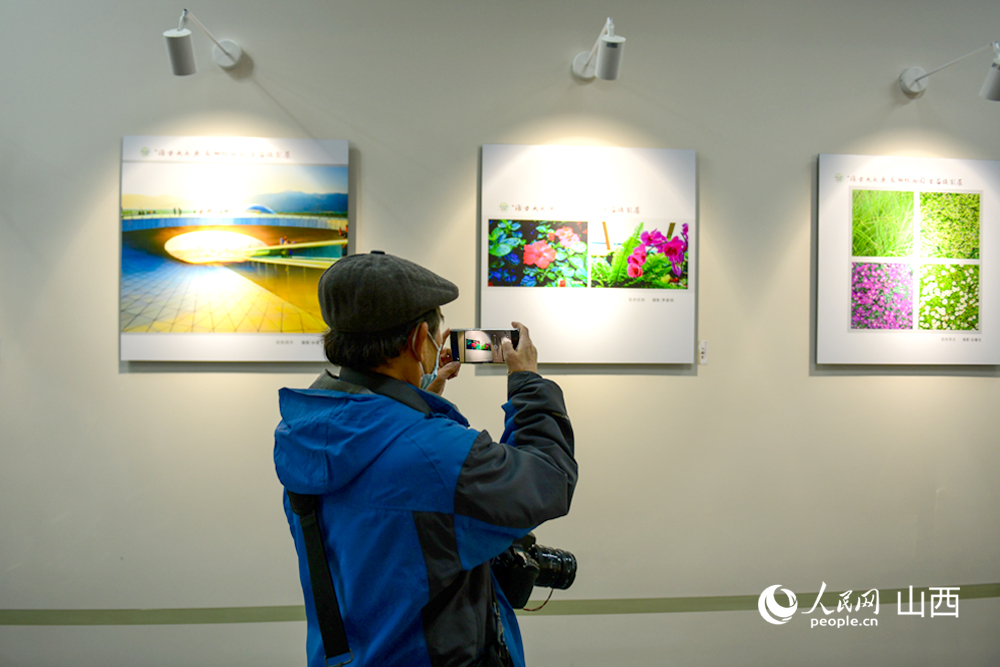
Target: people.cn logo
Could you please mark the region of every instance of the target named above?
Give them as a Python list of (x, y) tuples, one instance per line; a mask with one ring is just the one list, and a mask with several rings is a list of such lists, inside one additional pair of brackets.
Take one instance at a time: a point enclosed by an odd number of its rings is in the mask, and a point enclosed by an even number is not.
[(772, 624), (779, 625), (787, 623), (790, 619), (797, 609), (797, 598), (793, 592), (785, 588), (780, 589), (787, 596), (789, 607), (782, 606), (775, 598), (775, 594), (781, 585), (779, 584), (766, 588), (761, 594), (758, 601), (758, 608), (760, 613), (764, 620)]

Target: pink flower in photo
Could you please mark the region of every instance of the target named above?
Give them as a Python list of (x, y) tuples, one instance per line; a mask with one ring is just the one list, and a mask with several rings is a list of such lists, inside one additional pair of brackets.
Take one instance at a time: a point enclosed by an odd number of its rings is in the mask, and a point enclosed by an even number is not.
[[(568, 226), (564, 226), (554, 232), (554, 235), (558, 237), (562, 246), (567, 246), (581, 242), (580, 241), (580, 237)], [(550, 234), (549, 240), (552, 240), (552, 234)]]
[(687, 246), (686, 242), (680, 238), (676, 237), (662, 245), (660, 250), (670, 260), (672, 271), (676, 276), (680, 276), (683, 269), (683, 264)]
[(542, 269), (547, 268), (551, 262), (555, 260), (556, 256), (556, 251), (544, 240), (529, 244), (524, 246), (524, 265), (534, 265)]
[(642, 232), (640, 236), (641, 243), (646, 247), (654, 247), (659, 250), (661, 246), (667, 242), (667, 240), (659, 230), (655, 229), (650, 232)]
[(640, 266), (644, 265), (647, 259), (647, 251), (645, 247), (640, 245), (635, 248), (628, 259), (629, 263), (635, 263)]

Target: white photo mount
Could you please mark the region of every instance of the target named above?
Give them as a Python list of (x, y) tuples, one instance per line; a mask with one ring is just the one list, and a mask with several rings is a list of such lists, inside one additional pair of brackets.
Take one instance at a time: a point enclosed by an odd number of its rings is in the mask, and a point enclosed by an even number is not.
[(348, 240), (348, 141), (337, 140), (289, 139), (242, 137), (191, 137), (125, 136), (122, 145), (121, 212), (120, 355), (122, 361), (181, 362), (324, 362), (321, 334), (324, 328), (316, 297), (316, 283), (323, 270), (346, 251)]
[[(606, 147), (506, 145), (483, 145), (480, 269), (480, 328), (509, 328), (512, 320), (526, 323), (539, 350), (540, 363), (587, 364), (693, 364), (695, 360), (695, 320), (697, 280), (697, 199), (695, 151), (688, 150)], [(641, 267), (651, 281), (655, 266), (663, 276), (661, 283), (613, 287), (595, 287), (595, 264), (602, 253), (612, 258), (640, 223), (644, 232), (654, 235)], [(556, 280), (542, 274), (579, 257), (579, 243), (586, 243), (586, 267), (578, 279)], [(491, 233), (494, 251), (502, 234), (522, 234), (505, 265), (491, 250)], [(664, 258), (673, 251), (674, 265)], [(623, 278), (614, 285), (634, 282)]]
[[(1000, 365), (1000, 271), (1000, 161), (844, 155), (819, 155), (818, 166), (817, 364), (904, 365)], [(909, 238), (896, 242), (891, 231), (871, 246), (865, 239), (869, 228), (879, 230), (906, 229), (905, 216), (910, 215)], [(887, 212), (890, 199), (901, 213)]]

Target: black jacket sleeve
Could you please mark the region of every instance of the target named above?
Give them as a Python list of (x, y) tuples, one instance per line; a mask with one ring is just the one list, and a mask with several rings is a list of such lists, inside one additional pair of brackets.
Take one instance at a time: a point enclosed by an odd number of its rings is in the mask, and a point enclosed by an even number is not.
[(530, 529), (546, 520), (564, 515), (568, 512), (577, 478), (573, 433), (560, 388), (553, 382), (531, 372), (521, 371), (508, 376), (508, 397), (514, 413), (508, 417), (507, 427), (510, 437), (506, 444), (497, 443), (483, 430), (475, 440), (459, 475), (455, 499), (455, 512), (496, 525), (520, 529)]

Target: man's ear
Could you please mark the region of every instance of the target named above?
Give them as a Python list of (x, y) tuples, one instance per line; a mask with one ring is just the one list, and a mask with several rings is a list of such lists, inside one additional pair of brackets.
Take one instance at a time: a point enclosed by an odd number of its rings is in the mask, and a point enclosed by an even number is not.
[(415, 356), (417, 360), (422, 362), (422, 352), (429, 336), (429, 324), (425, 321), (415, 328), (411, 340), (409, 351)]

